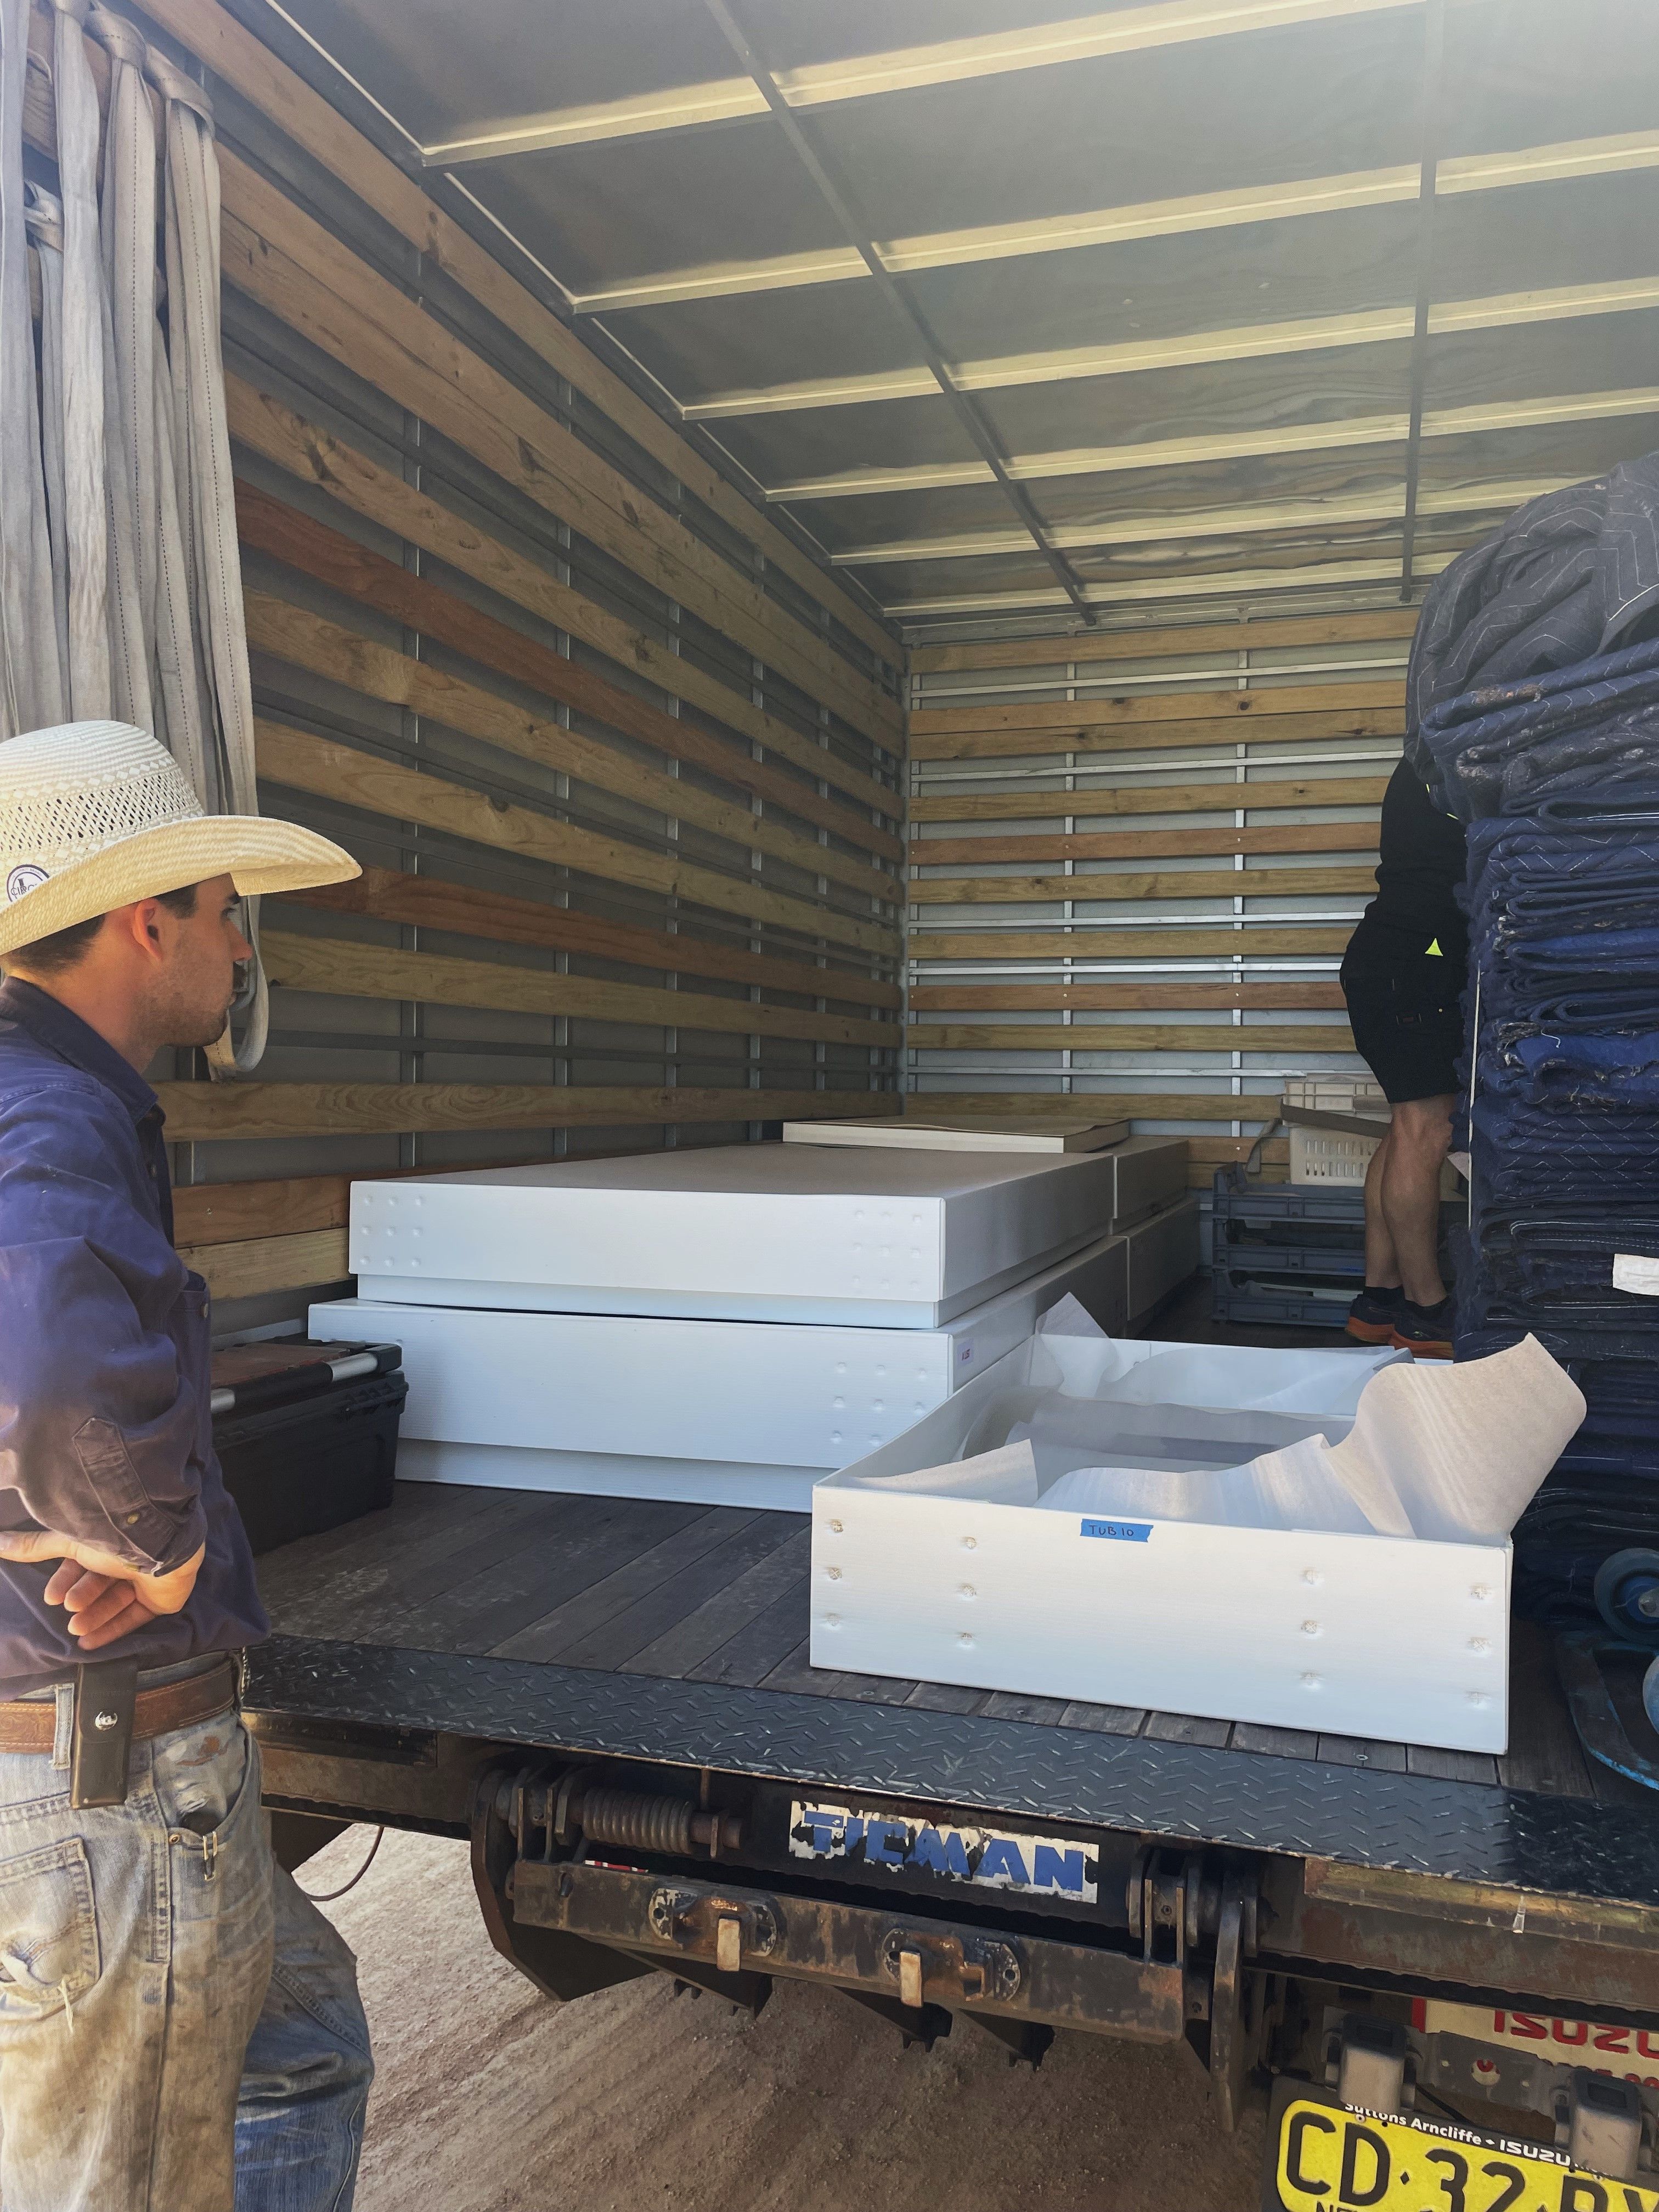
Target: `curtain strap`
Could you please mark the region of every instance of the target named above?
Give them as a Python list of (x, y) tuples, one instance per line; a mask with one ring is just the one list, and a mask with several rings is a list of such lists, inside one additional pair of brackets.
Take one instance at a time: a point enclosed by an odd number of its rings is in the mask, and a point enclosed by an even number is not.
[(188, 108), (202, 118), (211, 132), (214, 126), (213, 106), (204, 88), (167, 58), (153, 48), (148, 48), (143, 64), (149, 81), (167, 102)]
[(101, 0), (93, 0), (82, 9), (82, 19), (86, 29), (116, 61), (143, 70), (149, 52), (146, 41), (134, 25), (101, 3)]
[(31, 181), (26, 183), (24, 218), (28, 236), (39, 247), (62, 254), (64, 246), (63, 212), (61, 201), (43, 187)]

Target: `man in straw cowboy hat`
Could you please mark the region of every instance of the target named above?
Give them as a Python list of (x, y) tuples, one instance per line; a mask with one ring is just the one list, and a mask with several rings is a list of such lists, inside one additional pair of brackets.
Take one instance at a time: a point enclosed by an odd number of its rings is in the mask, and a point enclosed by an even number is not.
[(0, 750), (0, 2175), (6, 2212), (338, 2212), (350, 2203), (372, 2065), (350, 1952), (272, 1858), (259, 1799), (259, 1759), (238, 1717), (236, 1653), (267, 1633), (248, 1544), (212, 1450), (207, 1289), (175, 1254), (161, 1111), (143, 1072), (162, 1048), (206, 1046), (223, 1030), (246, 943), (235, 923), (237, 897), (343, 881), (359, 872), (343, 850), (281, 820), (204, 816), (179, 768), (153, 737), (104, 721), (35, 732)]

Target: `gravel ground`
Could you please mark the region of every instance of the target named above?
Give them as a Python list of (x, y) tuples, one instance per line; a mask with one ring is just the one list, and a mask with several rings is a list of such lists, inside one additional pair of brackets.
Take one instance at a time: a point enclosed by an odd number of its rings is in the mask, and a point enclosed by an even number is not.
[[(839, 1996), (782, 1981), (756, 2022), (711, 1996), (675, 1998), (666, 1976), (653, 1976), (560, 2008), (544, 1998), (489, 1946), (460, 1844), (389, 1832), (366, 1880), (328, 1910), (356, 1952), (380, 2070), (369, 2112), (358, 2212), (861, 2212), (870, 2205), (922, 2207), (928, 2212), (1249, 2212), (1258, 2201), (1263, 2133), (1259, 2118), (1229, 2139), (1213, 2124), (1204, 2075), (1190, 2053), (1061, 2035), (1036, 2075), (965, 2023), (930, 2054), (903, 2051), (894, 2032)], [(360, 1865), (370, 1831), (352, 1831), (299, 1870), (308, 1890), (334, 1887)]]

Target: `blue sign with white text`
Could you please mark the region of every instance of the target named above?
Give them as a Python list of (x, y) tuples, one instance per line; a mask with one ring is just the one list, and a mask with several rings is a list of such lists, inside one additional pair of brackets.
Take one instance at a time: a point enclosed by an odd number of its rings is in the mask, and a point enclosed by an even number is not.
[(789, 1850), (794, 1857), (847, 1862), (981, 1886), (1055, 1896), (1082, 1904), (1097, 1901), (1098, 1863), (1095, 1852), (1076, 1839), (996, 1831), (866, 1813), (842, 1805), (795, 1802), (792, 1808)]

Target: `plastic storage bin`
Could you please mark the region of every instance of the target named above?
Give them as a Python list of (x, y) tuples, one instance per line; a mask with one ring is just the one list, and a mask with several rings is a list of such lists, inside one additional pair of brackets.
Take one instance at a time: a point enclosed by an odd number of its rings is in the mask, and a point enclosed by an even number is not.
[(1299, 1187), (1362, 1187), (1370, 1162), (1382, 1139), (1345, 1133), (1292, 1126), (1289, 1132), (1289, 1183)]
[(237, 1504), (255, 1554), (349, 1522), (392, 1504), (399, 1421), (408, 1389), (397, 1345), (286, 1341), (229, 1348), (216, 1355), (213, 1371), (214, 1438), (228, 1492)]
[[(1301, 1188), (1362, 1188), (1369, 1166), (1382, 1139), (1348, 1133), (1306, 1128), (1292, 1125), (1289, 1130), (1290, 1149), (1289, 1184)], [(1449, 1160), (1442, 1169), (1441, 1195), (1443, 1202), (1457, 1199), (1461, 1188), (1457, 1171)]]
[(1359, 1184), (1333, 1183), (1310, 1188), (1260, 1184), (1233, 1167), (1216, 1174), (1211, 1232), (1212, 1318), (1241, 1324), (1343, 1328), (1353, 1294), (1364, 1282), (1364, 1194)]
[[(1363, 1387), (1391, 1359), (1386, 1352), (1262, 1351), (1034, 1337), (878, 1451), (820, 1481), (813, 1493), (811, 1662), (830, 1669), (1493, 1753), (1506, 1748), (1510, 1549), (1508, 1539), (1474, 1541), (1257, 1528), (1044, 1508), (1038, 1500), (1054, 1478), (1040, 1471), (1031, 1489), (994, 1474), (974, 1455), (995, 1450), (1010, 1416), (1061, 1384), (1081, 1415), (1098, 1422), (1098, 1464), (1143, 1466), (1148, 1431), (1203, 1437), (1181, 1463), (1218, 1465), (1256, 1452), (1263, 1419), (1303, 1423), (1334, 1440), (1346, 1436)], [(1086, 1368), (1115, 1355), (1125, 1366), (1116, 1381), (1094, 1381)]]
[(1372, 1115), (1386, 1124), (1390, 1111), (1382, 1086), (1372, 1079), (1341, 1076), (1323, 1075), (1309, 1077), (1287, 1077), (1283, 1079), (1282, 1096), (1285, 1104), (1306, 1110)]

